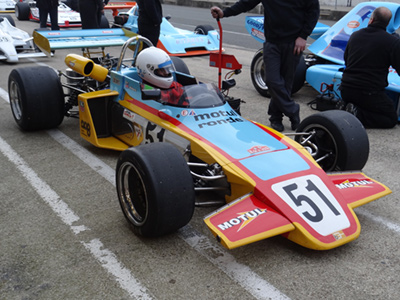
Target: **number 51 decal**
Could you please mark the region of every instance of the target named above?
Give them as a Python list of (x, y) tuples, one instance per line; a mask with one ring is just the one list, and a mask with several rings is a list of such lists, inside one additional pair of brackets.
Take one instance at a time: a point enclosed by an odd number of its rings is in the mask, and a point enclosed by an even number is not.
[(272, 185), (272, 190), (283, 200), (309, 225), (322, 236), (325, 236), (349, 227), (350, 223), (346, 215), (341, 206), (320, 178), (314, 174), (292, 179)]

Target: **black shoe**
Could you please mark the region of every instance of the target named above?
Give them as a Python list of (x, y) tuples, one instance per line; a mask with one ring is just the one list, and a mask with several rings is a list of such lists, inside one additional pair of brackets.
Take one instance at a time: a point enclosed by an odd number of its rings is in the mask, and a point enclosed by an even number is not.
[(354, 115), (355, 116), (357, 116), (357, 106), (352, 103), (349, 102), (349, 104), (348, 102), (345, 108), (345, 112), (346, 111)]
[(271, 122), (271, 128), (272, 128), (277, 131), (281, 132), (284, 131), (284, 127), (282, 123), (276, 122)]
[(291, 128), (292, 130), (296, 130), (298, 127), (300, 123), (300, 118), (297, 114), (297, 116), (294, 116), (290, 118), (291, 124)]

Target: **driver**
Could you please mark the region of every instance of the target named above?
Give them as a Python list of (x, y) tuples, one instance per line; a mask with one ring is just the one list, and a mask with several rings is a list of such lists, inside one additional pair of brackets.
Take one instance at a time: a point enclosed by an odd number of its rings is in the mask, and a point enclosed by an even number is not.
[[(143, 79), (143, 83), (146, 83), (153, 87), (161, 89), (161, 99), (170, 104), (177, 105), (184, 91), (182, 85), (175, 80), (175, 68), (172, 61), (166, 52), (158, 48), (151, 46), (141, 51), (138, 55), (136, 61), (136, 66), (139, 77)], [(180, 105), (188, 105), (187, 101), (183, 101), (186, 103), (180, 103)]]

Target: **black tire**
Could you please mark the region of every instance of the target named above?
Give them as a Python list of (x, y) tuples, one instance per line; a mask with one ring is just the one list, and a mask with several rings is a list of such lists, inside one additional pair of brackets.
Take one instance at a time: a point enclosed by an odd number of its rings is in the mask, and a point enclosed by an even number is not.
[(252, 60), (251, 65), (251, 78), (253, 85), (259, 94), (265, 97), (271, 97), (268, 87), (265, 82), (265, 71), (263, 57), (263, 49), (259, 49), (255, 54)]
[(302, 55), (300, 58), (299, 63), (297, 66), (295, 73), (292, 89), (292, 94), (294, 94), (298, 92), (304, 85), (304, 84), (306, 77), (307, 66), (305, 60), (304, 56)]
[(213, 26), (209, 25), (199, 25), (195, 28), (194, 32), (198, 34), (205, 35), (207, 35), (209, 31), (215, 30)]
[(182, 58), (175, 56), (171, 56), (171, 59), (174, 64), (176, 71), (177, 71), (184, 74), (190, 75), (190, 72), (188, 67), (185, 62), (184, 62)]
[(15, 120), (21, 129), (29, 131), (54, 128), (61, 124), (64, 117), (65, 110), (63, 90), (57, 73), (52, 68), (40, 66), (31, 67), (21, 68), (12, 70), (8, 79), (8, 91), (10, 99), (10, 105)]
[(109, 22), (108, 21), (106, 17), (104, 16), (106, 15), (102, 15), (101, 18), (100, 24), (100, 28), (110, 28)]
[(182, 155), (173, 145), (166, 143), (151, 143), (128, 149), (122, 152), (118, 160), (116, 170), (116, 184), (119, 201), (123, 212), (136, 234), (147, 237), (151, 237), (163, 235), (173, 232), (184, 226), (191, 220), (195, 205), (195, 196), (193, 180), (187, 163)]
[(0, 17), (6, 18), (13, 27), (17, 27), (15, 25), (15, 22), (13, 18), (9, 15), (0, 15)]
[[(346, 171), (361, 170), (365, 165), (368, 159), (369, 153), (369, 140), (365, 129), (359, 120), (353, 115), (345, 111), (337, 110), (330, 110), (328, 111), (320, 112), (307, 117), (300, 124), (296, 132), (305, 134), (296, 136), (295, 140), (312, 151), (314, 159), (316, 160), (324, 171)], [(315, 132), (309, 139), (311, 132)]]
[(30, 8), (28, 3), (24, 2), (17, 2), (15, 6), (15, 15), (18, 20), (22, 21), (26, 20), (29, 20), (30, 12)]
[[(251, 65), (251, 78), (253, 85), (259, 94), (265, 97), (271, 97), (268, 87), (265, 82), (265, 71), (263, 57), (263, 49), (259, 49), (255, 54), (252, 60)], [(307, 65), (306, 65), (304, 57), (302, 56), (297, 67), (294, 79), (292, 90), (292, 94), (298, 92), (304, 84), (305, 80)]]

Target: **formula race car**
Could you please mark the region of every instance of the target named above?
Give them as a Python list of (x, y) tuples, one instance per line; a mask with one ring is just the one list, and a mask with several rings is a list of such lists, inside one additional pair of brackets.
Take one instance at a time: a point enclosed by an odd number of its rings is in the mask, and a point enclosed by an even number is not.
[[(59, 27), (63, 28), (68, 27), (81, 27), (81, 20), (79, 12), (72, 9), (67, 5), (63, 2), (60, 1), (58, 8), (58, 23)], [(39, 10), (36, 5), (36, 1), (30, 1), (28, 2), (17, 2), (15, 6), (15, 14), (18, 20), (22, 21), (26, 20), (30, 20), (34, 21), (39, 22)], [(108, 28), (109, 24), (107, 19), (103, 14), (101, 22), (101, 28)], [(50, 18), (48, 15), (47, 25), (51, 26)]]
[(15, 5), (15, 1), (11, 0), (0, 0), (0, 13), (5, 13), (14, 12)]
[[(65, 116), (79, 116), (80, 136), (97, 147), (121, 151), (116, 168), (116, 182), (118, 198), (123, 212), (137, 234), (144, 236), (158, 236), (173, 232), (186, 225), (191, 219), (196, 205), (195, 192), (216, 191), (222, 195), (226, 204), (204, 218), (205, 222), (220, 243), (230, 249), (277, 235), (281, 235), (303, 246), (314, 249), (330, 249), (344, 244), (359, 237), (360, 225), (353, 209), (390, 193), (387, 187), (360, 172), (368, 159), (369, 145), (367, 134), (359, 121), (352, 115), (344, 111), (321, 112), (304, 119), (294, 136), (294, 140), (264, 125), (243, 118), (226, 100), (225, 91), (233, 85), (233, 81), (222, 83), (221, 90), (211, 83), (198, 82), (180, 57), (172, 57), (176, 70), (173, 75), (182, 86), (180, 97), (173, 104), (169, 93), (150, 86), (139, 77), (136, 61), (144, 43), (151, 46), (148, 40), (139, 35), (126, 39), (117, 60), (108, 56), (93, 59), (75, 54), (68, 55), (65, 60), (68, 70), (64, 72), (41, 66), (14, 69), (10, 74), (8, 84), (11, 108), (15, 121), (23, 130), (30, 131), (58, 127)], [(93, 47), (89, 40), (86, 46)], [(131, 49), (133, 54), (126, 54)], [(202, 205), (209, 202), (196, 203)]]
[[(161, 28), (159, 40), (157, 47), (162, 49), (167, 52), (170, 56), (186, 56), (203, 55), (213, 53), (217, 53), (219, 49), (219, 33), (210, 25), (199, 25), (192, 31), (176, 28), (168, 20), (170, 19), (164, 17), (161, 24)], [(114, 17), (114, 26), (125, 28), (135, 33), (138, 33), (138, 5), (134, 5), (128, 12), (122, 12)]]
[(33, 42), (32, 37), (29, 36), (29, 34), (15, 27), (15, 23), (11, 16), (7, 15), (0, 15), (0, 61), (5, 61), (9, 63), (16, 63), (20, 58), (39, 57), (47, 56), (36, 48)]

